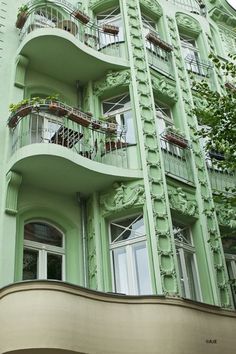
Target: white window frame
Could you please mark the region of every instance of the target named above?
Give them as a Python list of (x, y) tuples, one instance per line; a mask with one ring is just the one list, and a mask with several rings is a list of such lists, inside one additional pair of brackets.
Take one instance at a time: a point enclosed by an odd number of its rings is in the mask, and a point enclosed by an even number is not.
[[(181, 44), (182, 51), (185, 62), (186, 69), (191, 72), (198, 75), (205, 76), (205, 73), (201, 65), (201, 58), (199, 50), (197, 45), (197, 41), (193, 38), (185, 36), (180, 36)], [(186, 49), (190, 53), (186, 55), (185, 56)]]
[[(136, 135), (133, 116), (133, 113), (131, 105), (130, 95), (129, 93), (125, 93), (125, 94), (120, 95), (109, 98), (102, 101), (102, 105), (101, 110), (102, 108), (103, 116), (106, 117), (109, 121), (109, 118), (114, 118), (116, 122), (119, 126), (124, 127), (124, 129), (126, 133), (126, 140), (125, 142), (129, 143), (129, 139), (127, 139), (129, 132), (128, 126), (121, 116), (126, 112), (130, 112), (131, 114), (132, 127), (131, 136), (131, 140), (134, 140), (130, 143), (132, 144), (136, 144)], [(103, 104), (110, 101), (114, 99), (115, 101), (118, 97), (120, 100), (114, 103), (114, 107), (117, 105), (126, 97), (129, 97), (129, 102), (127, 102), (124, 106), (124, 107), (112, 110), (112, 106), (108, 111), (104, 113)]]
[[(124, 41), (124, 29), (123, 22), (119, 6), (116, 6), (97, 14), (97, 22), (99, 26), (102, 26), (106, 24), (117, 26), (117, 22), (120, 23), (119, 29), (119, 33), (115, 36), (109, 36), (109, 38), (101, 32), (100, 33), (100, 47), (103, 47), (112, 43), (120, 42)], [(119, 13), (115, 14), (114, 14), (118, 9)]]
[(47, 255), (50, 254), (60, 255), (62, 259), (62, 279), (59, 281), (65, 281), (65, 238), (63, 232), (52, 224), (43, 220), (31, 220), (28, 222), (24, 224), (26, 225), (29, 223), (35, 223), (39, 222), (51, 226), (60, 232), (62, 236), (62, 247), (57, 246), (53, 246), (48, 244), (38, 242), (24, 239), (23, 244), (23, 253), (24, 251), (25, 250), (29, 250), (38, 251), (37, 277), (36, 279), (48, 279), (47, 276)]
[[(116, 288), (115, 271), (115, 265), (114, 250), (119, 249), (124, 249), (126, 257), (127, 273), (128, 293), (125, 295), (143, 295), (139, 294), (138, 283), (138, 276), (136, 268), (135, 261), (134, 249), (136, 245), (144, 245), (147, 253), (147, 264), (148, 274), (150, 281), (150, 286), (151, 292), (149, 295), (153, 293), (152, 285), (150, 268), (150, 264), (148, 254), (147, 241), (146, 234), (141, 236), (134, 237), (129, 240), (118, 241), (117, 243), (111, 242), (111, 224), (119, 226), (119, 222), (130, 218), (135, 218), (136, 221), (141, 215), (144, 223), (144, 219), (142, 213), (137, 215), (131, 215), (121, 219), (111, 221), (109, 225), (109, 239), (110, 259), (112, 278), (112, 285), (113, 291), (118, 292)], [(144, 226), (145, 229), (145, 223)]]
[[(50, 141), (54, 134), (58, 131), (61, 126), (63, 126), (62, 119), (58, 117), (56, 117), (46, 113), (44, 115), (35, 113), (31, 113), (30, 118), (29, 125), (30, 123), (30, 133), (31, 143), (33, 143), (50, 142)], [(33, 133), (33, 128), (32, 121), (36, 121), (36, 131), (35, 137)], [(55, 124), (55, 130), (50, 127), (51, 123)], [(42, 124), (40, 127), (40, 120)]]
[[(193, 242), (193, 238), (191, 228), (187, 226), (188, 227), (182, 227), (182, 231), (187, 230), (190, 240), (185, 240), (179, 241), (175, 238), (175, 244), (177, 257), (179, 256), (180, 265), (181, 269), (179, 269), (180, 281), (184, 288), (185, 296), (186, 298), (198, 301), (202, 301), (202, 296), (201, 292), (200, 281), (197, 264), (195, 247)], [(193, 299), (190, 288), (186, 263), (185, 258), (186, 253), (190, 254), (192, 258), (191, 263), (191, 270), (193, 275), (194, 289), (196, 295), (196, 299)], [(177, 223), (173, 223), (173, 226), (181, 227)], [(183, 278), (180, 277), (182, 272)], [(182, 285), (180, 290), (182, 291)], [(179, 263), (178, 266), (179, 268)]]

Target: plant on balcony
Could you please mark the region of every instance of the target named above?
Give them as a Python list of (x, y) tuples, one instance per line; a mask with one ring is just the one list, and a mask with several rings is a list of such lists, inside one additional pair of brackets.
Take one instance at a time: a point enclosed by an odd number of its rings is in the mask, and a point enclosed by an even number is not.
[(117, 35), (118, 35), (119, 31), (119, 27), (109, 24), (104, 24), (102, 27), (103, 31), (110, 34)]
[(10, 104), (9, 109), (13, 116), (16, 112), (17, 114), (17, 115), (22, 117), (30, 113), (32, 108), (30, 104), (30, 100), (28, 99), (24, 99), (22, 100), (16, 104)]
[(68, 112), (68, 117), (75, 122), (83, 126), (88, 127), (91, 122), (91, 116), (88, 115), (76, 108), (72, 108), (72, 110)]
[(146, 38), (147, 40), (155, 45), (156, 45), (167, 52), (171, 52), (173, 50), (172, 46), (160, 38), (156, 32), (150, 31), (146, 36)]
[(169, 127), (165, 130), (164, 134), (164, 138), (170, 142), (183, 148), (187, 148), (188, 146), (188, 141), (185, 137), (183, 133), (178, 129), (174, 127)]
[(22, 29), (27, 19), (28, 15), (27, 10), (28, 12), (28, 6), (26, 5), (24, 5), (22, 6), (18, 9), (18, 11), (16, 25), (16, 26), (18, 29)]
[(75, 10), (73, 13), (73, 16), (82, 22), (82, 23), (86, 24), (90, 21), (90, 17), (83, 12), (84, 11), (79, 10)]

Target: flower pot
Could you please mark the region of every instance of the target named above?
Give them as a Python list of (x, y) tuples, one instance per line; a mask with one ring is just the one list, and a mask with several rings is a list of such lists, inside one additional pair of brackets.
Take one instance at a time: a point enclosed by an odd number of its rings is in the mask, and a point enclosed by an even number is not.
[(83, 113), (79, 111), (73, 110), (75, 111), (71, 111), (68, 115), (69, 118), (73, 121), (83, 126), (88, 127), (91, 122), (91, 120)]
[(188, 144), (187, 140), (177, 135), (170, 133), (166, 133), (164, 137), (165, 137), (165, 139), (176, 145), (181, 146), (179, 147), (185, 148), (189, 145)]
[(159, 36), (152, 32), (149, 32), (146, 37), (147, 40), (156, 45), (162, 49), (168, 52), (169, 52), (173, 50), (172, 46), (167, 43), (160, 38)]
[(82, 22), (82, 23), (86, 24), (90, 21), (90, 17), (88, 16), (83, 12), (79, 10), (76, 10), (73, 14), (75, 18), (76, 18)]
[(17, 115), (21, 117), (23, 117), (29, 114), (30, 112), (31, 114), (32, 108), (31, 106), (23, 106), (17, 111)]
[(102, 28), (105, 33), (113, 34), (114, 35), (118, 35), (119, 31), (119, 27), (107, 24), (104, 24)]
[(107, 122), (107, 130), (106, 128), (107, 132), (115, 134), (113, 133), (116, 133), (117, 129), (117, 124), (115, 123)]
[(21, 12), (17, 17), (16, 26), (18, 29), (22, 29), (27, 19), (27, 13), (25, 12)]
[(59, 107), (57, 102), (51, 102), (49, 105), (49, 110), (52, 111), (57, 111)]
[(101, 128), (101, 123), (100, 125), (99, 121), (92, 121), (92, 129), (97, 129)]

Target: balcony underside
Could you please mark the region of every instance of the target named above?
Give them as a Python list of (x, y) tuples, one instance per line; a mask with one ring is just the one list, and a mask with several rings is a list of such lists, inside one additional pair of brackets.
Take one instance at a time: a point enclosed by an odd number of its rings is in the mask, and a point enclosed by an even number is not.
[(30, 33), (22, 43), (18, 53), (26, 56), (29, 60), (29, 68), (43, 73), (54, 78), (73, 85), (78, 80), (82, 85), (90, 80), (96, 80), (103, 76), (109, 70), (120, 70), (128, 67), (128, 62), (121, 59), (106, 55), (99, 52), (82, 43), (71, 34), (64, 30), (58, 29), (51, 29), (46, 28), (36, 30)]
[[(179, 299), (154, 296), (122, 296), (96, 292), (79, 287), (54, 281), (30, 281), (11, 285), (0, 290), (0, 317), (3, 323), (0, 333), (1, 353), (30, 353), (45, 354), (53, 354), (52, 348), (59, 353), (66, 353), (129, 354), (133, 353), (140, 354), (181, 354), (185, 353), (198, 354), (210, 354), (234, 353), (236, 344), (235, 334), (236, 328), (236, 314), (232, 311), (225, 311), (217, 307)], [(42, 349), (37, 353), (36, 349)]]
[(36, 186), (43, 189), (62, 193), (69, 194), (80, 192), (85, 195), (101, 190), (105, 189), (116, 181), (121, 181), (142, 178), (142, 173), (138, 170), (131, 170), (101, 163), (94, 161), (79, 155), (61, 146), (50, 144), (33, 144), (22, 148), (14, 154), (8, 165), (8, 170), (13, 170), (22, 174), (24, 183)]

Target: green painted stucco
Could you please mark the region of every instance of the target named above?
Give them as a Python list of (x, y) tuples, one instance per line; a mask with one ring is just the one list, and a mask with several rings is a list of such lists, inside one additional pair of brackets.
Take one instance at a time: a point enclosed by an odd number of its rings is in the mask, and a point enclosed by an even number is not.
[[(202, 148), (195, 134), (198, 123), (192, 113), (193, 97), (190, 78), (181, 53), (180, 35), (186, 35), (196, 40), (202, 59), (207, 61), (210, 51), (226, 59), (235, 34), (235, 14), (225, 1), (205, 1), (206, 16), (187, 11), (184, 0), (175, 6), (172, 1), (104, 0), (83, 1), (82, 9), (91, 17), (91, 26), (98, 13), (119, 5), (124, 28), (124, 41), (117, 45), (121, 57), (97, 50), (70, 33), (60, 28), (35, 28), (20, 41), (20, 30), (15, 27), (17, 9), (24, 1), (0, 2), (1, 48), (0, 67), (0, 179), (1, 183), (0, 204), (0, 286), (22, 280), (23, 235), (24, 223), (30, 220), (44, 220), (58, 226), (66, 236), (66, 281), (101, 291), (112, 291), (111, 261), (109, 251), (109, 221), (140, 213), (144, 213), (153, 294), (181, 297), (180, 275), (178, 270), (172, 220), (191, 226), (196, 252), (196, 257), (203, 302), (228, 308), (233, 307), (221, 240), (220, 228), (235, 226), (235, 221), (226, 217), (219, 207), (216, 214), (214, 199), (215, 187), (222, 189), (226, 182), (233, 185), (236, 177), (207, 169)], [(130, 94), (137, 145), (128, 147), (129, 168), (125, 168), (120, 164), (112, 166), (113, 157), (109, 156), (102, 162), (95, 161), (57, 144), (31, 144), (27, 135), (28, 123), (23, 121), (18, 137), (22, 142), (12, 154), (12, 128), (7, 127), (9, 103), (16, 103), (25, 98), (58, 94), (61, 100), (92, 114), (97, 120), (102, 114), (101, 101), (124, 93)], [(167, 156), (163, 151), (160, 138), (160, 129), (155, 118), (155, 100), (167, 105), (172, 109), (175, 126), (184, 132), (190, 144), (181, 168), (184, 173), (179, 175), (174, 172), (179, 164), (179, 157), (172, 156), (169, 171), (166, 164)], [(159, 58), (160, 67), (150, 66), (142, 26), (141, 13), (155, 21), (161, 36), (172, 48), (168, 58), (168, 65)], [(213, 70), (209, 77), (212, 87), (222, 91), (225, 86), (219, 71)], [(76, 5), (77, 1), (56, 1), (52, 5), (68, 17), (71, 11), (69, 4)], [(46, 1), (30, 1), (29, 18), (35, 9), (45, 6)], [(85, 25), (72, 18), (78, 29)], [(182, 178), (191, 170), (191, 179)]]

